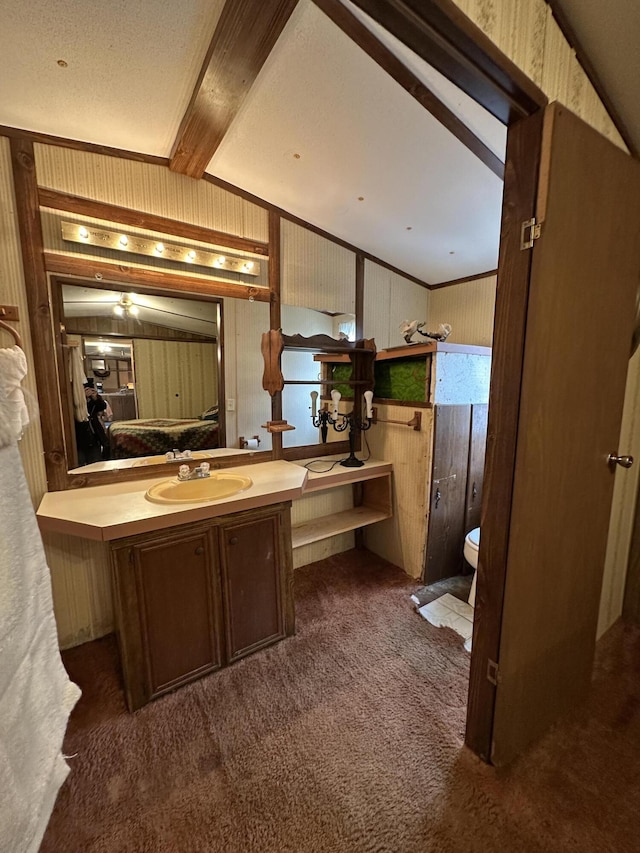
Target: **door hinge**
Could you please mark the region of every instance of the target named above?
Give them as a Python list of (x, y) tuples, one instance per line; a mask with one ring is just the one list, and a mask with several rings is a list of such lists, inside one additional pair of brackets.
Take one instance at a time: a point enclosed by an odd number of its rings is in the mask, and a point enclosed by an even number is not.
[(541, 236), (541, 223), (537, 223), (535, 217), (534, 218), (524, 221), (521, 226), (521, 250), (532, 248), (535, 240)]
[(499, 665), (493, 660), (489, 659), (487, 666), (487, 680), (496, 687), (501, 680), (499, 669)]

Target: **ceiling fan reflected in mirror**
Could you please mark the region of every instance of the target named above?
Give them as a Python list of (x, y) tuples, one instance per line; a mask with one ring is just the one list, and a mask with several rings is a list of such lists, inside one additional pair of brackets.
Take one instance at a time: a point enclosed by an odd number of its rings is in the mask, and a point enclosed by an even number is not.
[(140, 310), (133, 300), (134, 294), (122, 293), (119, 301), (113, 308), (113, 312), (117, 317), (126, 318), (132, 318), (140, 322), (139, 317)]

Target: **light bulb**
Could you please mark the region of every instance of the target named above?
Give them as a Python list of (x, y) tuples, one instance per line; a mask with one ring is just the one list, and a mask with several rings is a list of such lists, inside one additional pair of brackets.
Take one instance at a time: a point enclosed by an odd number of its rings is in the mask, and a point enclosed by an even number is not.
[(80, 226), (78, 232), (79, 236), (84, 239), (88, 238), (89, 234), (89, 231), (84, 226)]
[(124, 309), (122, 305), (118, 304), (114, 306), (113, 311), (115, 315), (122, 317), (124, 314)]
[(369, 390), (365, 391), (363, 396), (365, 401), (366, 411), (366, 415), (367, 419), (371, 419), (373, 416), (373, 409), (372, 405), (373, 395), (373, 391)]
[(331, 395), (333, 403), (333, 414), (334, 418), (338, 418), (338, 405), (341, 398), (341, 393), (337, 389), (331, 390)]
[(156, 244), (155, 249), (159, 254), (163, 253), (165, 248), (163, 243), (160, 242)]
[(190, 250), (187, 255), (187, 260), (191, 262), (196, 258), (196, 253), (194, 250)]
[(132, 316), (137, 316), (139, 313), (139, 308), (135, 305), (131, 305), (128, 310), (129, 314)]
[(224, 264), (226, 260), (227, 259), (223, 256), (219, 256), (216, 260), (215, 263), (220, 266)]
[(312, 391), (310, 395), (311, 397), (311, 405), (312, 417), (315, 418), (317, 413), (317, 405), (318, 391)]
[(127, 246), (129, 241), (127, 236), (126, 235), (122, 235), (119, 240), (119, 244), (124, 247), (126, 247)]

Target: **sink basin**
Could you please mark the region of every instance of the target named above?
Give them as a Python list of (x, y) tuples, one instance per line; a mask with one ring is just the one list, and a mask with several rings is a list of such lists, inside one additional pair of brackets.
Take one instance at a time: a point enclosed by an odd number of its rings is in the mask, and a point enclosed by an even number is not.
[(157, 483), (148, 489), (145, 496), (151, 502), (166, 504), (172, 504), (210, 502), (229, 497), (247, 489), (253, 484), (249, 477), (236, 474), (220, 472), (213, 474), (209, 477), (184, 481), (180, 481), (176, 478)]
[[(158, 455), (140, 458), (132, 463), (132, 467), (146, 466), (167, 463), (166, 455), (162, 454), (163, 455)], [(195, 451), (191, 455), (191, 459), (203, 459), (208, 458), (208, 453)], [(174, 464), (187, 462), (189, 460), (170, 460), (169, 464)]]

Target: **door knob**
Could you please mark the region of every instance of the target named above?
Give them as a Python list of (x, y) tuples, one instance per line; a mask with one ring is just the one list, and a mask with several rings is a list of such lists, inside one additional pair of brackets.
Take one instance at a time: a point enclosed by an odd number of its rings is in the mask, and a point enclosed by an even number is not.
[(608, 461), (609, 465), (613, 467), (617, 464), (623, 467), (628, 469), (633, 465), (634, 459), (632, 456), (626, 455), (618, 456), (614, 454), (609, 454), (607, 462)]
[(238, 537), (234, 536), (229, 539), (229, 544), (232, 545), (236, 545), (238, 542)]

